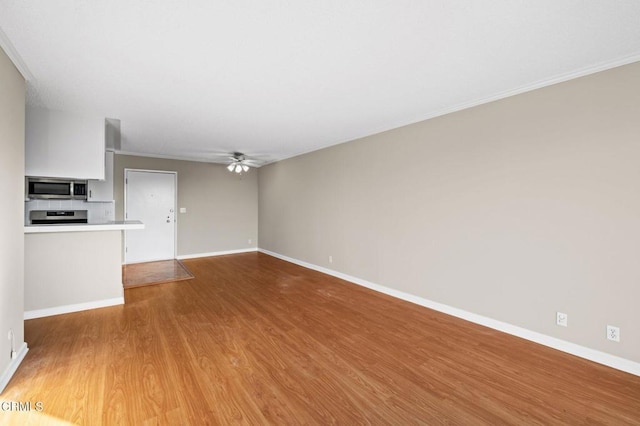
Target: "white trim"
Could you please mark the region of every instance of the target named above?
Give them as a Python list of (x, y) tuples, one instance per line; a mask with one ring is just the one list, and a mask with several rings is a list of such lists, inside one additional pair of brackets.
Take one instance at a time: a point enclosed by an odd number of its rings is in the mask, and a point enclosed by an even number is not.
[[(113, 150), (115, 154), (122, 155), (142, 157), (164, 159), (181, 161), (200, 162), (212, 164), (216, 164), (222, 166), (227, 167), (229, 163), (227, 160), (216, 160), (211, 158), (197, 157), (184, 156), (161, 154), (146, 153), (129, 151), (117, 150)], [(249, 167), (256, 169), (270, 163), (266, 162), (259, 165), (253, 165)]]
[(448, 108), (446, 108), (428, 116), (420, 121), (422, 121), (455, 112), (503, 99), (571, 80), (604, 71), (610, 69), (640, 61), (640, 54), (636, 54), (593, 65), (574, 71), (558, 75), (548, 79), (542, 80), (517, 88), (509, 90), (487, 97), (464, 103)]
[(175, 257), (173, 258), (166, 258), (162, 257), (164, 258), (158, 258), (146, 259), (141, 261), (131, 262), (126, 262), (126, 259), (123, 263), (123, 265), (132, 265), (144, 263), (148, 263), (164, 261), (170, 261), (175, 259)]
[(517, 95), (567, 81), (593, 74), (640, 61), (640, 53), (627, 56), (590, 66), (571, 72), (558, 75), (548, 79), (542, 80), (523, 86), (486, 97), (462, 103), (436, 111), (426, 115), (393, 123), (374, 129), (366, 134), (353, 138), (336, 142), (325, 146), (321, 146), (284, 156), (271, 162), (276, 162), (299, 156), (344, 143), (365, 138), (374, 135), (449, 114)]
[[(436, 111), (426, 115), (394, 123), (378, 128), (358, 137), (334, 142), (328, 145), (323, 145), (285, 155), (281, 157), (264, 163), (254, 168), (258, 168), (270, 164), (299, 156), (337, 145), (371, 136), (384, 132), (463, 110), (527, 92), (607, 70), (640, 61), (640, 54), (634, 54), (583, 68), (575, 71), (558, 75), (548, 79), (542, 80), (486, 97), (462, 103)], [(210, 159), (199, 157), (193, 157), (115, 150), (115, 154), (186, 161), (204, 162), (215, 164), (228, 164)]]
[(217, 164), (223, 164), (221, 163), (216, 163), (210, 159), (195, 157), (182, 156), (161, 154), (136, 152), (120, 150), (114, 150), (115, 153), (119, 155), (135, 156), (139, 157), (154, 158), (171, 160), (184, 161), (201, 162)]
[(63, 224), (57, 225), (30, 225), (24, 226), (24, 234), (43, 233), (76, 232), (109, 231), (116, 231), (129, 230), (144, 229), (144, 224), (139, 221), (114, 221), (109, 223), (97, 224), (77, 224), (67, 225)]
[(26, 311), (24, 313), (24, 319), (26, 320), (75, 312), (87, 310), (125, 304), (124, 295), (116, 298), (81, 303), (54, 307), (36, 310)]
[(355, 277), (263, 249), (259, 248), (259, 252), (314, 270), (318, 271), (391, 296), (484, 326), (537, 343), (598, 363), (635, 375), (640, 377), (640, 363), (566, 341), (517, 326), (440, 303), (380, 285)]
[(258, 251), (258, 247), (253, 247), (253, 248), (222, 251), (214, 252), (203, 253), (191, 254), (177, 256), (178, 260), (190, 259), (217, 256), (242, 253), (254, 252)]
[[(177, 174), (177, 171), (167, 170), (144, 169), (130, 168), (125, 168), (124, 171), (144, 172), (151, 173)], [(126, 178), (126, 172), (125, 174), (125, 180)]]
[(34, 80), (34, 76), (30, 71), (21, 56), (15, 48), (13, 44), (10, 40), (0, 27), (0, 46), (4, 51), (25, 80), (30, 81)]
[(19, 366), (29, 350), (26, 342), (23, 342), (17, 353), (16, 359), (12, 359), (8, 366), (5, 370), (0, 377), (0, 393), (2, 393), (4, 389), (7, 385)]

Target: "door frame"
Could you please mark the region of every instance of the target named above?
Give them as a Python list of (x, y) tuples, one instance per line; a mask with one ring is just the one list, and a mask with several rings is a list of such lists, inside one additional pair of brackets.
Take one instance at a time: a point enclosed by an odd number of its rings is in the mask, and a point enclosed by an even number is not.
[[(178, 233), (177, 235), (178, 221), (177, 206), (178, 192), (177, 171), (156, 170), (146, 169), (125, 168), (123, 180), (124, 189), (123, 193), (124, 197), (123, 207), (124, 205), (123, 217), (126, 222), (128, 220), (127, 215), (127, 174), (129, 171), (136, 172), (155, 173), (172, 174), (174, 183), (174, 198), (173, 202), (174, 208), (174, 241), (173, 258), (177, 259), (177, 241)], [(130, 264), (127, 260), (127, 232), (135, 232), (135, 230), (131, 231), (124, 230), (124, 234), (123, 243), (124, 243), (123, 250), (123, 264)]]

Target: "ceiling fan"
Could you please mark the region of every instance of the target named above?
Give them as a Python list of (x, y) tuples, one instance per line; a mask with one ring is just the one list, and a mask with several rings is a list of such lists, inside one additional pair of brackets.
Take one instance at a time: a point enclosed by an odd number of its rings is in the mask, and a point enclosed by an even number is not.
[(249, 171), (249, 168), (254, 167), (259, 167), (262, 165), (260, 161), (254, 159), (248, 158), (245, 154), (238, 152), (233, 152), (227, 157), (227, 161), (230, 161), (227, 168), (230, 172), (240, 173)]

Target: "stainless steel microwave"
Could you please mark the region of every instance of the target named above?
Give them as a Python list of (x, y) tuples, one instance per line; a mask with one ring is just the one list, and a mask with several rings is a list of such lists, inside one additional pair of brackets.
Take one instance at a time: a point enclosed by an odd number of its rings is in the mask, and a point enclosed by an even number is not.
[(87, 180), (81, 180), (61, 179), (47, 178), (28, 177), (26, 185), (28, 199), (66, 199), (87, 200)]

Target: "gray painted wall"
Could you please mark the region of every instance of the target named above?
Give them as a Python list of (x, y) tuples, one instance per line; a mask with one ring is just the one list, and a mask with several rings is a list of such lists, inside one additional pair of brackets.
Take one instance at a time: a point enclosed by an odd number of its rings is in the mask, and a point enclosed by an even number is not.
[(177, 250), (178, 256), (190, 255), (256, 248), (258, 236), (257, 188), (257, 172), (253, 169), (239, 176), (228, 171), (224, 165), (200, 162), (152, 158), (117, 154), (115, 158), (114, 175), (114, 192), (116, 215), (116, 220), (122, 220), (124, 205), (124, 168), (134, 169), (178, 171), (178, 208), (183, 207), (187, 208), (187, 214), (177, 213)]
[[(640, 66), (639, 62), (368, 137), (265, 166), (259, 170), (259, 236), (261, 248), (454, 307), (635, 361), (640, 361), (640, 154)], [(605, 339), (607, 323), (621, 327), (622, 341), (618, 344)], [(569, 328), (555, 326), (556, 310), (569, 314)]]
[[(35, 233), (24, 235), (25, 245), (25, 273), (24, 308), (27, 312), (68, 306), (76, 304), (101, 302), (123, 297), (121, 251), (121, 231), (93, 231), (88, 232)], [(57, 252), (57, 256), (50, 255)], [(62, 247), (64, 256), (60, 251)]]
[(24, 177), (25, 81), (1, 48), (0, 51), (0, 192), (4, 198), (0, 211), (0, 377), (4, 377), (11, 363), (10, 352), (10, 342), (7, 338), (9, 328), (14, 330), (17, 351), (24, 342), (23, 321), (24, 263), (23, 211), (24, 207)]

